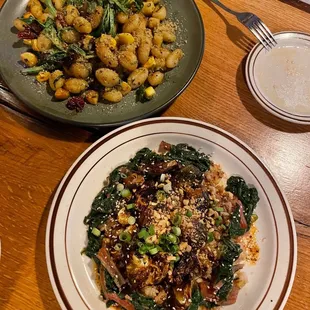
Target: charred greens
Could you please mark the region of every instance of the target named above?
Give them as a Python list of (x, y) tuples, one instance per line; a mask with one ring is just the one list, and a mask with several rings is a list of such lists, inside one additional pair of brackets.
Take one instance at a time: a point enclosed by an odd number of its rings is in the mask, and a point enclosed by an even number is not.
[(93, 36), (98, 37), (103, 33), (109, 34), (113, 36), (117, 35), (116, 34), (115, 19), (115, 17), (118, 12), (122, 12), (127, 13), (130, 7), (134, 4), (137, 10), (141, 10), (143, 6), (143, 2), (139, 1), (119, 0), (104, 0), (102, 5), (104, 8), (104, 15), (101, 21), (101, 23), (99, 27), (93, 32), (92, 33)]
[(251, 218), (259, 200), (257, 189), (254, 187), (249, 187), (246, 183), (243, 178), (237, 176), (233, 176), (228, 179), (227, 184), (226, 191), (230, 191), (232, 193), (240, 200), (243, 205), (243, 210), (245, 218), (247, 222), (247, 229), (240, 228), (240, 218), (239, 207), (234, 211), (231, 222), (230, 227), (230, 234), (232, 237), (239, 236), (243, 235), (250, 227), (251, 223)]
[(239, 245), (235, 243), (231, 240), (227, 238), (223, 240), (223, 253), (219, 265), (215, 270), (216, 280), (216, 284), (223, 280), (223, 284), (217, 294), (220, 300), (226, 300), (232, 288), (234, 276), (233, 265), (240, 255), (242, 251)]
[(139, 166), (141, 166), (141, 164), (149, 164), (153, 162), (155, 163), (158, 161), (164, 160), (164, 157), (161, 155), (154, 152), (148, 148), (144, 148), (139, 151), (136, 154), (129, 162), (127, 166), (128, 166), (129, 169), (134, 170), (138, 170)]
[(55, 18), (57, 14), (57, 11), (54, 6), (52, 2), (52, 0), (44, 0), (43, 2), (46, 6), (46, 7), (48, 10), (50, 14), (53, 18)]
[(191, 299), (192, 301), (191, 305), (188, 308), (188, 310), (198, 310), (200, 306), (205, 306), (208, 310), (217, 305), (215, 303), (206, 301), (201, 294), (200, 290), (198, 286), (195, 286), (192, 291), (192, 295)]
[(64, 51), (67, 49), (66, 45), (58, 36), (58, 34), (56, 28), (55, 29), (53, 20), (49, 19), (48, 19), (44, 25), (44, 28), (42, 32), (46, 37), (52, 41), (52, 42), (59, 50)]
[(240, 219), (240, 207), (237, 207), (233, 213), (231, 217), (231, 219), (229, 227), (229, 232), (230, 236), (234, 238), (235, 237), (242, 236), (247, 230), (248, 229), (241, 228)]
[(145, 148), (139, 151), (134, 158), (130, 160), (129, 165), (128, 165), (130, 169), (136, 170), (138, 166), (142, 164), (142, 163), (146, 164), (155, 163), (158, 161), (170, 161), (175, 160), (184, 166), (189, 166), (191, 165), (199, 169), (201, 173), (209, 170), (211, 163), (209, 156), (203, 153), (199, 152), (192, 147), (191, 147), (186, 144), (178, 144), (176, 145), (171, 145), (171, 150), (167, 153), (163, 155), (157, 153), (152, 151), (148, 148)]
[(39, 66), (23, 69), (21, 72), (24, 74), (36, 74), (43, 70), (52, 71), (57, 69), (62, 68), (63, 63), (67, 56), (68, 55), (64, 52), (59, 51), (55, 51), (51, 53), (42, 54), (44, 55), (40, 58)]
[(85, 254), (90, 257), (95, 257), (101, 246), (101, 236), (95, 236), (92, 232), (93, 228), (97, 227), (105, 222), (109, 216), (114, 210), (116, 203), (120, 196), (116, 188), (115, 183), (120, 179), (120, 172), (116, 169), (110, 174), (109, 181), (110, 186), (105, 187), (102, 192), (98, 194), (93, 203), (91, 209), (90, 213), (86, 216), (84, 220), (84, 224), (88, 225), (88, 243), (86, 248), (84, 251)]
[(130, 295), (132, 299), (132, 303), (134, 306), (136, 310), (161, 310), (162, 308), (157, 305), (156, 304), (151, 298), (148, 298), (136, 292)]
[(172, 144), (170, 152), (166, 155), (170, 158), (178, 161), (183, 165), (185, 166), (192, 165), (198, 168), (202, 173), (208, 171), (210, 167), (211, 162), (209, 156), (201, 152), (199, 152), (194, 148), (186, 144), (176, 144), (178, 145), (173, 145)]

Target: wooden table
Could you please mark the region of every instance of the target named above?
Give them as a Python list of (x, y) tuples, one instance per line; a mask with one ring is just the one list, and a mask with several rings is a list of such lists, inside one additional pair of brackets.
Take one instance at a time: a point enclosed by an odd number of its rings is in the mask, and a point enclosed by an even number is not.
[[(52, 196), (62, 177), (73, 162), (86, 148), (103, 134), (95, 130), (81, 129), (53, 123), (34, 113), (16, 99), (6, 86), (1, 83), (0, 89), (1, 117), (0, 127), (1, 135), (1, 147), (0, 237), (2, 241), (2, 256), (0, 266), (0, 309), (59, 309), (49, 281), (45, 259), (45, 229)], [(291, 124), (274, 117), (259, 106), (250, 93), (244, 81), (243, 68), (244, 61), (253, 38), (233, 17), (213, 7), (208, 0), (196, 0), (204, 20), (206, 32), (206, 48), (203, 61), (195, 79), (181, 97), (165, 112), (164, 116), (180, 116), (202, 120), (218, 126), (232, 133), (250, 145), (269, 166), (285, 192), (293, 210), (298, 236), (298, 263), (296, 279), (286, 309), (291, 310), (299, 309), (303, 310), (310, 309), (310, 128)], [(263, 0), (259, 1), (225, 0), (226, 4), (239, 10), (254, 12), (261, 17), (273, 32), (288, 30), (309, 31), (309, 13), (288, 4), (296, 1)]]

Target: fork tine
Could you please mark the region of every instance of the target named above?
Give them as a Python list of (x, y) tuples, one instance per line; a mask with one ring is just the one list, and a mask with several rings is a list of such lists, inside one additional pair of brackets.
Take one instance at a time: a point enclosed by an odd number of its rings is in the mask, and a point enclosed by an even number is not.
[(250, 26), (249, 25), (249, 29), (256, 37), (263, 45), (266, 50), (269, 50), (270, 48), (269, 44), (267, 43), (269, 42), (265, 42), (264, 38), (265, 37), (261, 35), (253, 26), (254, 25)]
[(265, 40), (271, 49), (275, 46), (271, 38), (270, 39), (270, 35), (265, 31), (261, 25), (260, 25), (258, 20), (255, 20), (253, 23), (253, 27), (254, 25), (256, 29), (261, 35)]
[(273, 35), (269, 29), (263, 22), (263, 21), (258, 18), (258, 22), (257, 20), (258, 23), (261, 27), (266, 34), (267, 32), (268, 37), (271, 38), (272, 43), (275, 47), (277, 45), (277, 41), (275, 39)]
[(249, 29), (261, 43), (267, 51), (268, 50), (269, 50), (268, 44), (267, 46), (266, 44), (259, 34), (254, 28), (250, 27)]

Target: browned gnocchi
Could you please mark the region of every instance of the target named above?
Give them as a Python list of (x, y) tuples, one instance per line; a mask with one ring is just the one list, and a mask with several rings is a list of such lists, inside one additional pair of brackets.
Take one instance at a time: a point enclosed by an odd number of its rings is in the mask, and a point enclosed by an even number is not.
[[(133, 90), (139, 89), (145, 99), (152, 99), (156, 94), (155, 88), (165, 82), (165, 72), (178, 66), (184, 54), (182, 50), (171, 45), (177, 40), (175, 24), (167, 18), (167, 9), (163, 0), (126, 0), (108, 3), (97, 0), (82, 1), (78, 0), (29, 0), (25, 14), (20, 18), (14, 19), (14, 25), (19, 32), (18, 36), (31, 50), (21, 55), (21, 59), (28, 68), (21, 71), (25, 74), (35, 74), (37, 79), (40, 83), (47, 82), (51, 90), (55, 91), (55, 99), (64, 100), (72, 97), (95, 106), (100, 102), (118, 103)], [(74, 105), (70, 98), (67, 105), (68, 109), (74, 109)], [(80, 104), (76, 111), (80, 111)]]

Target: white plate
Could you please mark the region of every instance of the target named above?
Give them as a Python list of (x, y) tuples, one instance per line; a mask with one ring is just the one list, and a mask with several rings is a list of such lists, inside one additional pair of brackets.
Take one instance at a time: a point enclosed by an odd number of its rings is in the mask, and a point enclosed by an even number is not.
[(224, 308), (228, 310), (237, 309), (249, 310), (256, 309), (282, 309), (288, 297), (294, 279), (296, 264), (296, 234), (290, 209), (286, 200), (277, 183), (270, 172), (249, 147), (230, 134), (214, 126), (201, 122), (179, 118), (156, 118), (134, 123), (118, 129), (103, 137), (85, 151), (72, 166), (62, 181), (55, 196), (49, 215), (46, 236), (46, 253), (49, 276), (56, 296), (62, 309), (105, 309), (105, 305), (99, 298), (99, 291), (93, 278), (93, 267), (90, 259), (80, 254), (81, 250), (86, 244), (86, 228), (83, 223), (84, 217), (88, 214), (93, 200), (102, 187), (105, 179), (114, 168), (127, 161), (140, 149), (144, 147), (156, 149), (162, 140), (172, 143), (187, 143), (211, 155), (214, 161), (220, 164), (228, 175), (235, 174), (243, 176), (246, 181), (256, 187), (259, 193), (260, 199), (257, 209), (259, 219), (257, 223), (259, 231), (257, 236), (261, 251), (259, 260), (256, 266), (245, 268), (250, 282), (241, 291), (236, 304)]
[(302, 124), (310, 124), (310, 35), (304, 33), (294, 32), (282, 32), (274, 35), (278, 45), (271, 50), (267, 51), (262, 44), (257, 44), (248, 56), (246, 64), (246, 80), (249, 88), (256, 100), (266, 109), (273, 114), (290, 122)]

